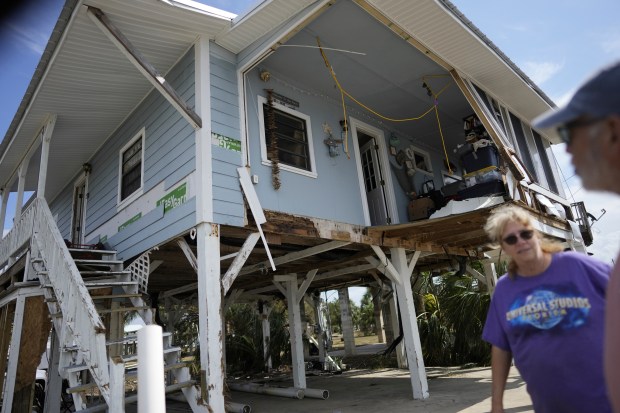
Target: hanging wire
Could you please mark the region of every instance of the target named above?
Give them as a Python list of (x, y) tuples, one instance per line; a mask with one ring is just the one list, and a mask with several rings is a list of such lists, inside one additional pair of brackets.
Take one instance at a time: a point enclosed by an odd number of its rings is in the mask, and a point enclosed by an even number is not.
[(432, 106), (421, 115), (409, 118), (396, 119), (383, 115), (362, 103), (345, 90), (340, 83), (331, 64), (326, 55), (318, 37), (317, 38), (317, 44), (325, 64), (333, 80), (341, 95), (341, 102), (343, 110), (345, 135), (344, 140), (344, 150), (349, 160), (350, 156), (348, 149), (348, 129), (346, 108), (344, 96), (348, 97), (360, 106), (381, 119), (396, 122), (401, 122), (416, 121), (422, 119), (432, 111), (435, 111), (444, 153), (450, 174), (452, 173), (443, 135), (438, 110), (438, 98), (450, 85), (450, 83), (446, 84), (438, 93), (434, 93), (425, 80), (427, 78), (447, 77), (447, 75), (429, 75), (422, 78), (424, 82), (424, 86), (434, 98), (434, 102)]

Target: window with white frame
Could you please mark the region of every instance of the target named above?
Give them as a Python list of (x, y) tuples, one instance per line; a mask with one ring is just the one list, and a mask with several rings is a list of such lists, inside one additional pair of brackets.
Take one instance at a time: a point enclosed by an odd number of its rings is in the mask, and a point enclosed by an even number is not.
[[(270, 149), (272, 144), (272, 135), (276, 140), (275, 145), (280, 169), (298, 173), (313, 177), (317, 177), (314, 159), (310, 117), (295, 110), (273, 101), (273, 108), (270, 108), (265, 98), (259, 96), (259, 123), (261, 143), (261, 156), (263, 164), (271, 166), (272, 158)], [(272, 131), (268, 129), (268, 118), (270, 110), (273, 114), (276, 129)]]
[(145, 131), (144, 128), (135, 136), (120, 150), (119, 158), (119, 203), (124, 203), (129, 202), (134, 199), (142, 193), (144, 164), (144, 143)]

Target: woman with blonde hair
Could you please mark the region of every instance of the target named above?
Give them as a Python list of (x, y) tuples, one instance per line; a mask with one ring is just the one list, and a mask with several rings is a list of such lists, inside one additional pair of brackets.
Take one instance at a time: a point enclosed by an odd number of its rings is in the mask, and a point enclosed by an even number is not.
[(491, 213), (484, 228), (491, 241), (500, 246), (511, 259), (507, 275), (499, 279), (492, 299), (483, 333), (483, 339), (492, 345), (492, 413), (503, 413), (503, 395), (512, 359), (526, 383), (536, 413), (561, 413), (612, 412), (604, 384), (602, 352), (603, 348), (604, 298), (611, 267), (585, 254), (573, 252), (563, 252), (560, 244), (547, 240), (535, 229), (533, 219), (527, 211), (514, 205), (499, 207)]

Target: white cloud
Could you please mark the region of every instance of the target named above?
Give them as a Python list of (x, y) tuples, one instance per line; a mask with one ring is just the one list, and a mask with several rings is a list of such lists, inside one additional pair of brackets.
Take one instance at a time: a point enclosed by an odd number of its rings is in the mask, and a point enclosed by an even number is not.
[(594, 35), (595, 39), (595, 43), (598, 43), (603, 52), (608, 55), (617, 56), (620, 54), (620, 30), (614, 28), (610, 28), (610, 29), (599, 32)]
[(528, 75), (534, 83), (540, 85), (552, 77), (562, 69), (564, 65), (563, 63), (551, 62), (540, 62), (528, 61), (523, 64), (523, 69)]
[(21, 45), (27, 48), (38, 55), (42, 54), (46, 45), (48, 38), (42, 31), (35, 29), (36, 30), (25, 29), (22, 27), (14, 24), (8, 23), (6, 27), (13, 38)]
[(554, 102), (560, 107), (566, 104), (570, 99), (576, 91), (576, 87), (572, 89), (559, 96), (555, 97), (551, 97)]
[(604, 52), (611, 55), (617, 55), (620, 51), (620, 36), (618, 36), (618, 37), (610, 39), (604, 40), (601, 44), (601, 46)]

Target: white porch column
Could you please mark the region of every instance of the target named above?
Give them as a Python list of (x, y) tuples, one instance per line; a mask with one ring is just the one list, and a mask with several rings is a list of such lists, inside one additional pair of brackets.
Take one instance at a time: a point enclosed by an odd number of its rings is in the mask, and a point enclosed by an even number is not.
[(16, 203), (15, 208), (14, 222), (20, 219), (23, 204), (25, 181), (29, 163), (29, 157), (22, 162), (19, 168), (18, 173), (18, 187)]
[[(2, 199), (1, 203), (0, 216), (0, 226), (2, 226), (1, 231), (2, 229), (2, 234), (5, 234), (4, 233), (6, 214), (7, 207), (9, 194), (10, 192), (8, 188), (4, 188), (2, 191), (1, 199)], [(2, 236), (0, 239), (4, 237)]]
[(324, 369), (325, 368), (326, 350), (326, 333), (324, 327), (324, 318), (321, 309), (321, 300), (320, 295), (312, 295), (312, 300), (317, 329), (317, 337), (319, 356), (319, 361)]
[(219, 225), (202, 223), (197, 226), (198, 289), (199, 324), (201, 376), (203, 399), (208, 401), (209, 408), (220, 413), (225, 411), (223, 388), (224, 376), (223, 346), (222, 341), (224, 336), (222, 328), (222, 289), (220, 269), (220, 252)]
[(282, 276), (274, 276), (274, 281), (279, 282), (284, 282), (287, 304), (289, 320), (289, 331), (291, 346), (291, 354), (293, 369), (293, 374), (294, 388), (306, 389), (305, 365), (303, 355), (302, 328), (301, 323), (301, 317), (299, 303), (301, 298), (299, 294), (299, 290), (296, 273)]
[(495, 263), (491, 260), (482, 260), (484, 271), (484, 275), (486, 280), (486, 284), (490, 295), (492, 296), (497, 282), (497, 273), (495, 267)]
[(261, 323), (262, 327), (263, 343), (263, 350), (265, 366), (266, 371), (268, 372), (272, 370), (272, 359), (269, 353), (270, 335), (270, 327), (269, 316), (273, 308), (266, 302), (262, 302), (262, 309), (260, 312)]
[(52, 115), (48, 120), (41, 138), (41, 154), (39, 172), (37, 191), (37, 198), (45, 199), (45, 190), (48, 166), (49, 150), (50, 142), (56, 121), (56, 115)]
[(19, 295), (16, 300), (15, 307), (15, 311), (13, 325), (13, 329), (9, 351), (8, 363), (7, 367), (2, 408), (1, 413), (10, 413), (12, 409), (13, 400), (15, 389), (21, 339), (23, 322), (24, 322), (25, 306), (26, 297)]
[(385, 339), (384, 322), (382, 312), (382, 306), (383, 304), (381, 299), (382, 293), (382, 289), (379, 287), (375, 288), (370, 288), (371, 294), (372, 294), (375, 325), (375, 331), (378, 337), (378, 343), (385, 343)]
[(356, 354), (356, 350), (354, 336), (354, 332), (350, 307), (350, 302), (348, 288), (340, 288), (338, 292), (339, 301), (341, 313), (341, 325), (345, 348), (345, 356), (351, 356)]
[(410, 279), (412, 272), (420, 252), (415, 253), (410, 266), (407, 262), (406, 251), (402, 248), (391, 248), (391, 258), (392, 264), (397, 273), (398, 279), (395, 284), (397, 289), (397, 294), (402, 322), (404, 338), (413, 391), (413, 399), (424, 399), (429, 397), (427, 380), (423, 358), (421, 345)]

